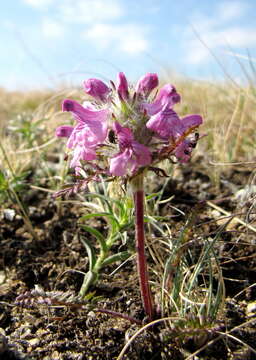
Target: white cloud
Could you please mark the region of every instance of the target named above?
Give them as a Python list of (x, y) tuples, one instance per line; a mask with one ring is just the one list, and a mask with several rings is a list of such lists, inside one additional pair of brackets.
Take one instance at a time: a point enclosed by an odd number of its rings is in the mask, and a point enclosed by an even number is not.
[(197, 12), (193, 13), (190, 17), (190, 21), (196, 28), (202, 32), (204, 31), (208, 31), (211, 29), (221, 26), (225, 26), (228, 22), (235, 21), (245, 15), (246, 11), (248, 11), (249, 7), (246, 1), (243, 2), (239, 1), (221, 1), (216, 7), (213, 11), (210, 16)]
[(113, 48), (130, 54), (134, 54), (148, 50), (149, 45), (146, 36), (146, 29), (139, 25), (135, 24), (112, 25), (108, 24), (96, 24), (87, 30), (83, 35), (88, 39), (92, 41), (98, 48), (102, 49)]
[(249, 7), (246, 1), (224, 1), (220, 3), (219, 2), (217, 9), (217, 15), (218, 21), (229, 21), (240, 17), (243, 16), (248, 9)]
[[(229, 49), (244, 48), (252, 46), (256, 46), (256, 39), (255, 35), (256, 31), (256, 28), (230, 27), (222, 30), (216, 31), (212, 30), (204, 33), (199, 33), (200, 40), (195, 33), (192, 39), (191, 35), (190, 38), (186, 40), (186, 44), (187, 54), (186, 61), (194, 64), (198, 64), (208, 60), (211, 55), (209, 49), (210, 49), (214, 52), (220, 49)], [(203, 45), (202, 40), (204, 43)]]
[(205, 40), (209, 42), (210, 46), (215, 46), (228, 45), (236, 47), (245, 47), (253, 45), (256, 45), (256, 39), (255, 35), (256, 31), (256, 28), (230, 27), (223, 30), (218, 31), (214, 32), (210, 32), (209, 34), (206, 34)]
[(61, 24), (52, 20), (48, 19), (44, 19), (42, 23), (42, 32), (45, 37), (50, 38), (56, 38), (60, 37), (64, 34), (65, 30), (64, 26)]
[(119, 18), (125, 13), (120, 0), (67, 0), (63, 0), (59, 7), (59, 11), (60, 15), (64, 21), (72, 23), (89, 23), (102, 22), (107, 20), (111, 20)]
[(198, 64), (202, 63), (208, 59), (209, 57), (209, 50), (202, 45), (195, 41), (191, 41), (191, 42), (187, 44), (185, 62), (192, 64)]
[(252, 28), (244, 26), (238, 26), (237, 24), (240, 18), (248, 11), (249, 7), (247, 2), (235, 1), (224, 1), (220, 2), (211, 16), (200, 14), (192, 15), (192, 27), (186, 28), (183, 32), (184, 47), (186, 50), (186, 62), (197, 64), (207, 61), (211, 55), (209, 49), (214, 52), (225, 49), (247, 47), (256, 45), (256, 39), (255, 35), (256, 31), (256, 27)]
[(40, 8), (45, 7), (54, 3), (54, 0), (23, 0), (24, 2), (25, 3), (36, 8)]

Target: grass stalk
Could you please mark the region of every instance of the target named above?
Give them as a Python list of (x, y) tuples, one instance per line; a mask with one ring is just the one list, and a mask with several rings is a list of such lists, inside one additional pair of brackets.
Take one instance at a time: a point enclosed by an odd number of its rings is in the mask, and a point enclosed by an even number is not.
[[(35, 231), (23, 204), (17, 193), (14, 189), (9, 186), (9, 179), (7, 179), (8, 187), (7, 194), (10, 200), (14, 203), (14, 199), (17, 204), (19, 209), (19, 212), (21, 216), (28, 231), (31, 235), (36, 241), (39, 241), (39, 238)], [(0, 148), (2, 152), (5, 161), (13, 178), (15, 178), (16, 177), (13, 169), (11, 165), (5, 150), (3, 146), (0, 141)]]

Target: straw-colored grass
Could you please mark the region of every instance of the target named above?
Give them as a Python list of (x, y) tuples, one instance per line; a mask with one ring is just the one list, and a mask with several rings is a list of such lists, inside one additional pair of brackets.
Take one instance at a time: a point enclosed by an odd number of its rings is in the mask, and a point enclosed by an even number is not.
[[(253, 87), (236, 87), (232, 84), (226, 83), (213, 83), (188, 80), (179, 80), (175, 84), (178, 90), (182, 95), (182, 102), (174, 108), (181, 115), (192, 113), (200, 113), (204, 119), (204, 124), (200, 129), (201, 133), (208, 134), (200, 142), (194, 156), (195, 160), (199, 154), (205, 157), (204, 164), (205, 168), (215, 171), (217, 165), (219, 173), (228, 169), (225, 163), (236, 162), (253, 162), (255, 158), (255, 146), (256, 134), (254, 130), (256, 126), (256, 115), (255, 111), (256, 99)], [(9, 130), (10, 124), (17, 127), (22, 126), (19, 114), (23, 114), (23, 118), (31, 116), (31, 123), (43, 119), (34, 146), (42, 145), (54, 137), (54, 130), (58, 124), (62, 123), (66, 115), (60, 113), (61, 100), (67, 97), (76, 98), (82, 98), (83, 92), (77, 89), (59, 90), (55, 92), (7, 92), (1, 88), (0, 93), (0, 139), (11, 159), (14, 169), (22, 169), (29, 166), (29, 162), (34, 160), (37, 150), (29, 152), (25, 156), (23, 151), (29, 147), (25, 139), (19, 139)]]

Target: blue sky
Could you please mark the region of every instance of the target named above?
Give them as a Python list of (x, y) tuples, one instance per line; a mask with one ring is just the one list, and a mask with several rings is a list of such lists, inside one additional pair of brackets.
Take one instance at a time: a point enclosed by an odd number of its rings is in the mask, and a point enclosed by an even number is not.
[(247, 60), (243, 58), (249, 49), (252, 59), (256, 54), (256, 24), (255, 20), (256, 0), (84, 0), (10, 0), (2, 2), (0, 17), (0, 39), (2, 46), (0, 57), (0, 87), (11, 89), (29, 89), (47, 87), (54, 87), (59, 84), (71, 85), (76, 84), (89, 77), (99, 77), (106, 80), (115, 79), (117, 71), (124, 71), (130, 79), (135, 80), (146, 72), (156, 72), (185, 75), (191, 78), (213, 80), (223, 78), (223, 72), (211, 53), (212, 51), (233, 79), (243, 80), (243, 74), (234, 53), (241, 55), (239, 59), (244, 66), (249, 66)]

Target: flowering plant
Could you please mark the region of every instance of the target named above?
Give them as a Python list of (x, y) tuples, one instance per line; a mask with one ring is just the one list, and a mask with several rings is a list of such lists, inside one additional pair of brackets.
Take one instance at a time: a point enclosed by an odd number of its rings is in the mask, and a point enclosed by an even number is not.
[[(72, 150), (72, 156), (69, 167), (74, 168), (76, 176), (82, 176), (82, 187), (86, 186), (90, 180), (99, 181), (101, 175), (107, 176), (111, 178), (120, 177), (130, 184), (133, 192), (135, 212), (136, 242), (138, 272), (139, 274), (141, 294), (145, 311), (150, 320), (154, 317), (154, 309), (148, 279), (147, 267), (145, 258), (144, 233), (144, 193), (143, 180), (148, 169), (164, 175), (164, 171), (156, 166), (163, 160), (168, 159), (172, 161), (175, 159), (182, 163), (189, 161), (193, 149), (196, 145), (199, 138), (198, 126), (202, 124), (202, 117), (198, 115), (190, 115), (180, 118), (173, 109), (174, 105), (180, 102), (181, 98), (172, 84), (165, 84), (158, 92), (154, 92), (159, 83), (157, 74), (148, 73), (139, 80), (135, 87), (129, 85), (124, 73), (119, 73), (116, 84), (112, 82), (109, 87), (99, 79), (89, 79), (84, 82), (85, 93), (91, 96), (91, 102), (85, 101), (82, 106), (77, 101), (68, 99), (64, 100), (62, 106), (63, 111), (71, 112), (76, 121), (75, 126), (64, 125), (57, 128), (55, 133), (59, 137), (67, 137), (67, 147)], [(81, 295), (84, 296), (84, 291), (80, 291)]]

